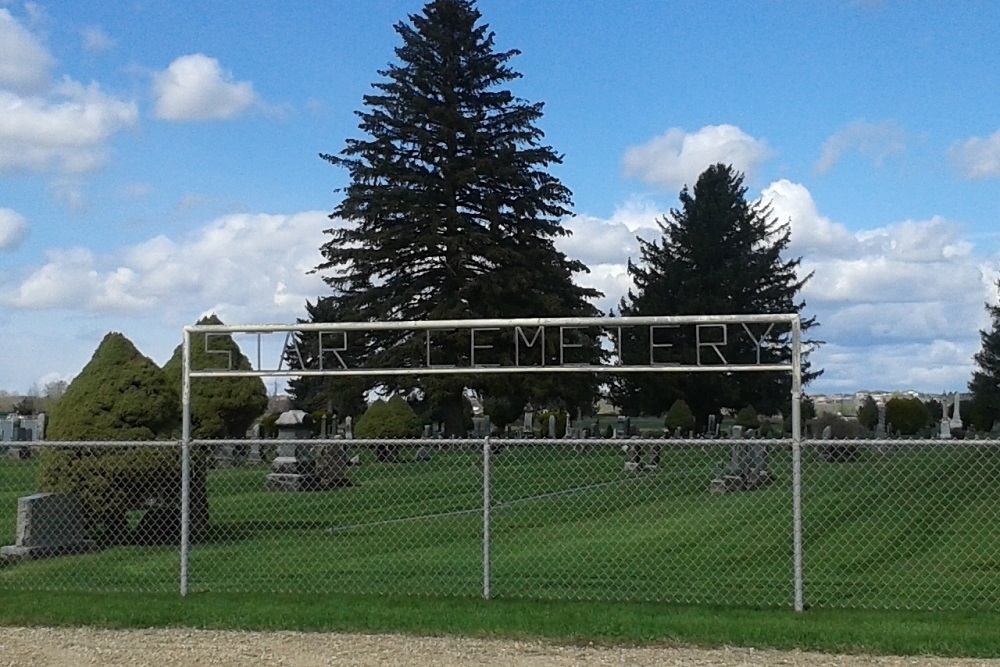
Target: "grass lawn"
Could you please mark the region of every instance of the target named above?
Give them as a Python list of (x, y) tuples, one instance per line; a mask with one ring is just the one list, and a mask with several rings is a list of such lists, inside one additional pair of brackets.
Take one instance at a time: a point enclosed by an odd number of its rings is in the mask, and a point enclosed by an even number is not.
[[(0, 622), (81, 622), (80, 610), (105, 605), (108, 613), (83, 616), (99, 623), (177, 624), (437, 632), (521, 634), (614, 641), (686, 641), (887, 652), (996, 655), (999, 640), (977, 638), (984, 623), (1000, 636), (1000, 452), (992, 448), (927, 447), (881, 455), (866, 452), (859, 462), (828, 464), (806, 451), (803, 469), (805, 598), (812, 611), (792, 614), (790, 455), (784, 450), (771, 454), (777, 483), (758, 491), (713, 495), (706, 488), (728, 456), (728, 449), (692, 447), (664, 450), (660, 469), (637, 475), (622, 471), (622, 452), (604, 447), (580, 452), (549, 443), (530, 448), (511, 448), (492, 458), (491, 601), (482, 601), (482, 460), (478, 451), (438, 452), (431, 463), (376, 464), (366, 451), (364, 465), (351, 469), (353, 487), (317, 493), (272, 493), (262, 490), (266, 467), (215, 470), (210, 475), (211, 539), (192, 548), (189, 598), (178, 598), (178, 548), (121, 547), (94, 554), (0, 566), (0, 584), (5, 600), (24, 600), (15, 612), (5, 603)], [(14, 543), (16, 498), (33, 491), (35, 462), (0, 461), (0, 543)], [(141, 594), (151, 608), (138, 610), (118, 593)], [(957, 609), (906, 614), (857, 609)]]

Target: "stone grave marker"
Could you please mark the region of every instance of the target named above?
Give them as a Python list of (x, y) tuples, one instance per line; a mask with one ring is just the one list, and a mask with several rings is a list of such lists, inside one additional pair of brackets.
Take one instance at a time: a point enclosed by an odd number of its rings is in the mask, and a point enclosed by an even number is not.
[(18, 498), (16, 544), (0, 548), (0, 557), (10, 560), (19, 560), (51, 557), (68, 554), (89, 552), (97, 548), (93, 541), (86, 539), (84, 514), (78, 499), (67, 495), (55, 493), (39, 493)]
[(960, 411), (960, 392), (954, 392), (954, 405), (950, 423), (950, 427), (954, 429), (962, 429), (962, 421)]
[(289, 410), (281, 414), (275, 423), (278, 430), (277, 455), (272, 463), (271, 473), (267, 475), (265, 485), (268, 490), (283, 491), (305, 491), (318, 487), (315, 462), (311, 454), (311, 448), (304, 444), (281, 442), (285, 440), (296, 440), (309, 439), (313, 436), (308, 414), (301, 410)]
[[(350, 464), (344, 442), (335, 442), (330, 444), (318, 444), (313, 447), (312, 454), (315, 464), (315, 478), (314, 487), (318, 490), (353, 486), (347, 474), (347, 470)], [(340, 436), (335, 439), (339, 440)]]
[[(713, 493), (721, 493), (745, 490), (753, 490), (769, 484), (774, 480), (769, 468), (769, 457), (766, 442), (734, 442), (730, 449), (730, 465), (710, 483), (709, 491)], [(731, 440), (756, 440), (756, 433), (753, 428), (744, 432), (742, 426), (734, 425), (730, 433)]]

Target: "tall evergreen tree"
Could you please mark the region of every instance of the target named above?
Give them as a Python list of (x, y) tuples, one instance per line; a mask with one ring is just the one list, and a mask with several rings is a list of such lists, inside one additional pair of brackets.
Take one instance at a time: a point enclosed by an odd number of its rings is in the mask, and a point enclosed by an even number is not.
[[(715, 164), (700, 175), (692, 191), (685, 187), (679, 195), (680, 209), (673, 209), (659, 224), (662, 234), (660, 240), (648, 241), (639, 238), (640, 262), (628, 262), (628, 271), (636, 286), (620, 302), (621, 316), (668, 315), (801, 313), (805, 304), (797, 295), (811, 276), (798, 277), (799, 259), (783, 259), (790, 240), (789, 224), (776, 222), (769, 207), (747, 201), (742, 174), (723, 164)], [(775, 414), (788, 400), (792, 381), (787, 373), (742, 373), (644, 374), (617, 378), (612, 388), (613, 398), (626, 412), (660, 414), (677, 399), (685, 399), (702, 427), (709, 416), (723, 408), (739, 409), (750, 404), (761, 414)], [(696, 346), (692, 329), (679, 329), (673, 340), (677, 362), (695, 364)], [(789, 335), (773, 332), (767, 339), (766, 350), (771, 359), (787, 361), (792, 356)], [(648, 332), (624, 330), (621, 344), (623, 353), (637, 355), (649, 350)], [(754, 350), (745, 336), (742, 340), (729, 340), (726, 349), (735, 358), (747, 358)], [(804, 380), (809, 381), (820, 374), (808, 371), (808, 361), (803, 361)], [(802, 319), (803, 332), (816, 324), (814, 317)], [(765, 333), (754, 330), (755, 337)]]
[[(968, 386), (972, 396), (970, 411), (973, 424), (978, 430), (990, 430), (1000, 418), (1000, 306), (987, 304), (986, 308), (991, 318), (991, 331), (980, 330), (981, 350), (973, 357), (978, 369), (973, 374)], [(997, 285), (1000, 292), (1000, 280)]]
[[(496, 51), (493, 37), (472, 0), (433, 0), (418, 14), (394, 26), (403, 43), (395, 50), (397, 61), (378, 73), (382, 76), (358, 113), (363, 138), (348, 139), (340, 154), (320, 157), (349, 171), (350, 183), (331, 217), (346, 224), (326, 230), (330, 238), (321, 248), (325, 261), (317, 267), (331, 287), (336, 308), (362, 321), (597, 315), (597, 310), (587, 301), (600, 293), (574, 285), (572, 277), (587, 267), (557, 251), (553, 239), (570, 233), (560, 224), (571, 204), (571, 192), (546, 169), (562, 160), (552, 148), (542, 144), (543, 133), (537, 126), (544, 105), (518, 99), (505, 85), (521, 76), (507, 64), (519, 51)], [(549, 397), (563, 396), (588, 383), (507, 378), (500, 382), (471, 376), (417, 379), (420, 386), (447, 404), (446, 429), (460, 434), (463, 386), (526, 397), (541, 386)], [(369, 365), (398, 365), (422, 356), (423, 337), (397, 331), (367, 335), (363, 355)], [(468, 333), (436, 332), (437, 359), (462, 365), (469, 353)], [(597, 383), (590, 383), (588, 400), (592, 403)], [(594, 358), (601, 353), (596, 345), (589, 346)]]

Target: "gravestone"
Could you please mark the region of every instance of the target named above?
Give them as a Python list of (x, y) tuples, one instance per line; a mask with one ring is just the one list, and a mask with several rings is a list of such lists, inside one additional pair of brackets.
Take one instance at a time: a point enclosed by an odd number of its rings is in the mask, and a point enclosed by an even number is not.
[(235, 445), (227, 443), (215, 446), (214, 458), (214, 468), (221, 469), (232, 467), (236, 462)]
[[(730, 448), (730, 464), (710, 484), (709, 491), (713, 493), (722, 493), (745, 490), (754, 490), (768, 485), (774, 481), (769, 468), (769, 453), (765, 441), (757, 442), (734, 442)], [(756, 433), (752, 428), (744, 432), (742, 426), (734, 425), (730, 433), (731, 440), (756, 440)]]
[(266, 476), (265, 486), (268, 490), (281, 491), (304, 491), (317, 488), (319, 480), (316, 474), (316, 466), (309, 446), (301, 443), (287, 442), (281, 441), (310, 439), (312, 435), (311, 420), (308, 414), (301, 410), (290, 410), (281, 414), (274, 424), (278, 428), (277, 455), (272, 463), (271, 473)]
[[(313, 447), (312, 454), (315, 464), (315, 473), (314, 488), (318, 490), (325, 490), (333, 488), (353, 486), (347, 474), (347, 470), (350, 465), (345, 446), (341, 441), (327, 444), (318, 444)], [(341, 439), (338, 435), (336, 440)]]
[[(834, 447), (827, 444), (821, 444), (818, 450), (819, 455), (821, 460), (825, 462), (833, 462), (836, 460)], [(832, 426), (828, 424), (823, 429), (819, 437), (820, 441), (826, 441), (831, 439), (832, 435)]]
[(491, 432), (491, 426), (490, 417), (486, 415), (473, 417), (473, 430), (472, 437), (479, 439), (488, 437)]
[(262, 443), (258, 440), (256, 440), (251, 442), (248, 453), (248, 462), (252, 464), (259, 464), (263, 462)]
[(556, 431), (556, 416), (550, 413), (548, 421), (548, 438), (553, 439), (557, 438)]
[(428, 462), (432, 460), (432, 450), (429, 446), (425, 445), (421, 445), (417, 450), (414, 456), (414, 462)]
[(13, 412), (4, 420), (0, 421), (0, 441), (13, 443), (8, 445), (6, 454), (9, 459), (20, 460), (31, 458), (31, 448), (18, 443), (23, 443), (41, 439), (45, 421), (45, 414), (40, 414), (36, 417), (23, 417)]
[(707, 428), (706, 435), (710, 438), (717, 437), (718, 433), (715, 414), (710, 414), (708, 417)]
[(533, 418), (534, 414), (533, 407), (529, 404), (526, 408), (524, 414), (522, 437), (525, 438), (530, 438), (534, 437), (534, 429)]
[(38, 493), (18, 499), (16, 544), (0, 548), (0, 557), (9, 560), (20, 560), (51, 557), (68, 554), (89, 552), (97, 548), (93, 541), (86, 539), (84, 514), (78, 499), (64, 494), (50, 493)]
[(950, 427), (954, 429), (962, 429), (962, 421), (960, 411), (960, 396), (959, 392), (954, 392), (954, 405), (950, 423)]
[(626, 416), (618, 416), (616, 420), (615, 427), (613, 433), (613, 438), (626, 438), (630, 437), (631, 427), (630, 417)]
[(627, 454), (627, 459), (624, 464), (623, 469), (628, 472), (636, 472), (642, 470), (642, 448), (637, 444), (623, 445), (623, 449)]

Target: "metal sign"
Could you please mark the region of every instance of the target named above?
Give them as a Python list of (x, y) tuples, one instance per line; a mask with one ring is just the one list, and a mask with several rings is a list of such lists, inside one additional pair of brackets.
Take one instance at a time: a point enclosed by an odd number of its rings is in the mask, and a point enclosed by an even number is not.
[[(286, 325), (195, 325), (184, 328), (186, 345), (191, 334), (203, 334), (206, 353), (215, 360), (212, 368), (190, 370), (190, 377), (235, 376), (275, 377), (348, 375), (357, 376), (433, 375), (466, 373), (647, 372), (792, 371), (794, 361), (787, 354), (798, 326), (798, 315), (724, 315), (720, 316), (673, 316), (606, 318), (556, 318), (381, 322), (352, 322)], [(407, 341), (405, 358), (391, 367), (352, 364), (349, 353), (351, 344), (369, 335), (388, 331), (397, 333), (397, 340)], [(234, 368), (229, 339), (251, 349), (251, 369)], [(266, 339), (282, 335), (281, 353), (270, 359), (264, 353)], [(595, 348), (604, 351), (607, 363), (593, 363)], [(641, 347), (621, 345), (624, 339), (643, 341)]]

